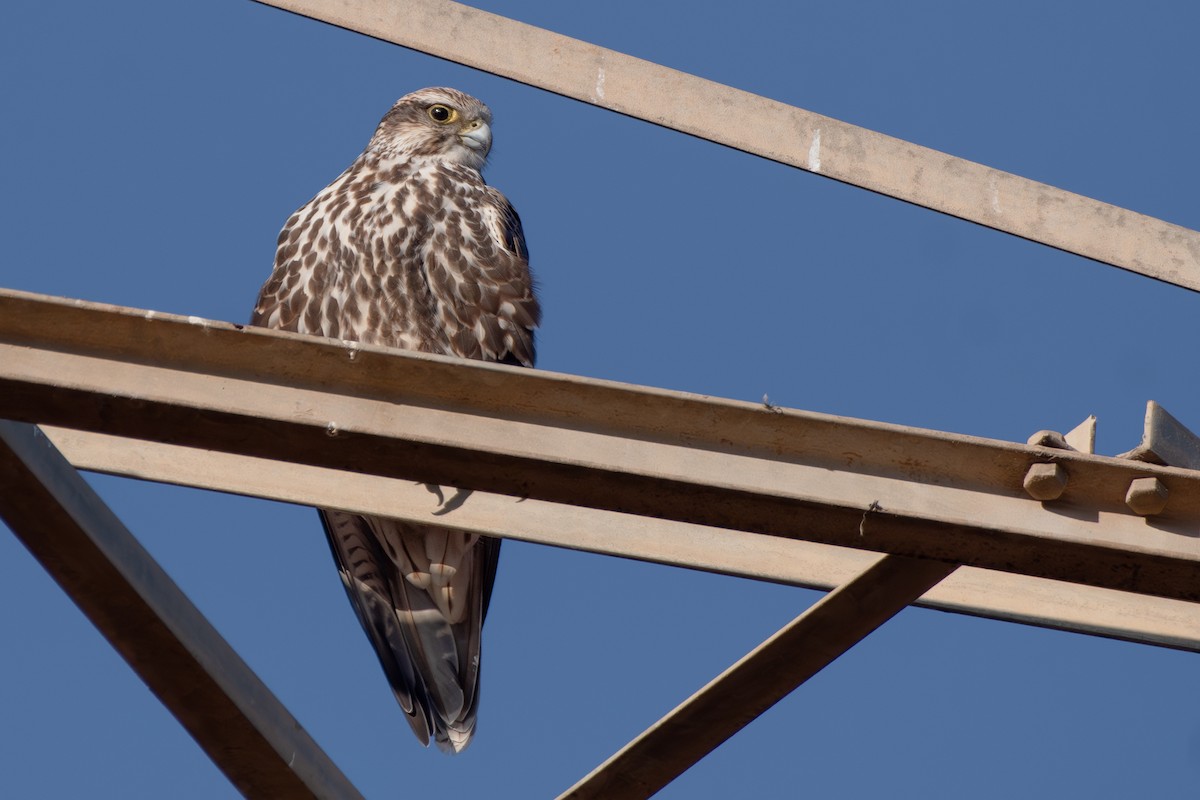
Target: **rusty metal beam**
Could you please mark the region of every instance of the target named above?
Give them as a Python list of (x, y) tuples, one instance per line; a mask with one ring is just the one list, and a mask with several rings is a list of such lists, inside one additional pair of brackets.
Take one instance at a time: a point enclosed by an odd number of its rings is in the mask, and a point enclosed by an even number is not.
[[(454, 526), (481, 534), (607, 554), (828, 591), (852, 579), (882, 557), (878, 554), (804, 541), (707, 527), (475, 491), (454, 513)], [(47, 426), (45, 433), (76, 467), (122, 476), (410, 520), (435, 526), (446, 518), (434, 494), (412, 482)], [(963, 566), (916, 601), (917, 606), (1200, 652), (1200, 608), (1196, 604)]]
[[(1180, 600), (1200, 601), (1200, 472), (1053, 449), (956, 435), (373, 347), (4, 291), (0, 295), (0, 416), (60, 426), (690, 523), (956, 563)], [(1032, 463), (1059, 463), (1069, 480), (1060, 499), (1044, 504), (1026, 496), (1022, 481)], [(1150, 520), (1135, 515), (1124, 502), (1132, 481), (1147, 477), (1161, 481), (1171, 500)]]
[(955, 570), (955, 565), (888, 555), (878, 561), (859, 576), (829, 594), (640, 735), (562, 795), (558, 800), (639, 800), (650, 797), (932, 587)]
[(447, 0), (257, 0), (270, 5), (724, 145), (1179, 286), (1200, 292), (1200, 232), (1182, 227), (620, 53)]
[(34, 426), (0, 419), (0, 517), (174, 715), (246, 798), (358, 798), (362, 797), (330, 759), (216, 631), (75, 470)]

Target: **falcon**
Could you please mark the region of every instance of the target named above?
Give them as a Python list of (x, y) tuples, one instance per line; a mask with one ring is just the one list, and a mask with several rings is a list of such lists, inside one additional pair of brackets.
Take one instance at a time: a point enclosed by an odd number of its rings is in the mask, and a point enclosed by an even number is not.
[[(273, 272), (262, 288), (251, 321), (254, 325), (424, 352), (532, 367), (535, 359), (534, 331), (540, 319), (521, 222), (511, 204), (480, 175), (491, 146), (491, 112), (481, 101), (451, 88), (428, 88), (404, 96), (385, 114), (364, 151), (339, 177), (289, 218), (278, 238)], [(425, 746), (432, 739), (445, 752), (460, 752), (472, 740), (478, 703), (481, 631), (495, 577), (501, 541), (441, 527), (322, 509), (318, 510), (347, 594), (413, 731)]]

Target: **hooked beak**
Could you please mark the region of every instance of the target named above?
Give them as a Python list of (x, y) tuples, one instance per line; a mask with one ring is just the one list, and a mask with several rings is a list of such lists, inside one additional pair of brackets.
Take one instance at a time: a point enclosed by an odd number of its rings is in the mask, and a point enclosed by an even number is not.
[(460, 135), (463, 144), (470, 149), (486, 156), (490, 149), (492, 139), (490, 126), (481, 120), (475, 120), (468, 125)]

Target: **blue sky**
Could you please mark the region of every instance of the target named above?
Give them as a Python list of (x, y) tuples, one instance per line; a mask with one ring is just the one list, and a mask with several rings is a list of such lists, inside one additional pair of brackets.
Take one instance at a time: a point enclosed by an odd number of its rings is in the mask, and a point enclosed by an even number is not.
[[(486, 100), (496, 116), (489, 178), (522, 213), (545, 309), (539, 367), (565, 372), (799, 408), (1011, 440), (1099, 415), (1098, 451), (1111, 455), (1136, 445), (1147, 398), (1200, 430), (1196, 294), (243, 0), (221, 2), (11, 3), (0, 8), (4, 249), (0, 286), (241, 322), (247, 318), (285, 218), (338, 174), (363, 147), (379, 118), (399, 95), (429, 85), (452, 85)], [(401, 717), (339, 585), (315, 514), (306, 508), (94, 476), (103, 497), (368, 797), (552, 797), (816, 599), (817, 593), (509, 542), (487, 624), (479, 737), (462, 758), (420, 749)], [(1176, 2), (820, 3), (614, 2), (587, 4), (518, 0), (480, 7), (1192, 228), (1200, 227), (1200, 113), (1194, 100), (1200, 6)], [(1194, 797), (1200, 780), (1200, 696), (1195, 655), (910, 608), (662, 793), (662, 798), (787, 797)], [(15, 797), (211, 798), (235, 795), (218, 771), (12, 536), (0, 536), (0, 795)]]

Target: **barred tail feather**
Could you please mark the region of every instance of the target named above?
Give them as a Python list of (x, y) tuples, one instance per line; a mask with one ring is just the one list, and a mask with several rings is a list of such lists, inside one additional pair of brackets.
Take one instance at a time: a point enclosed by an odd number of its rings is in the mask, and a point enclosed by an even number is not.
[[(469, 744), (475, 727), (478, 693), (481, 631), (498, 559), (499, 541), (458, 532), (327, 510), (319, 512), (351, 603), (370, 640), (396, 697), (418, 739), (427, 746), (431, 739), (445, 752), (461, 752)], [(453, 619), (448, 618), (445, 599), (439, 604), (419, 576), (410, 577), (417, 568), (408, 557), (449, 550), (461, 555), (447, 572), (457, 575)], [(441, 540), (447, 537), (460, 537), (450, 548)]]

